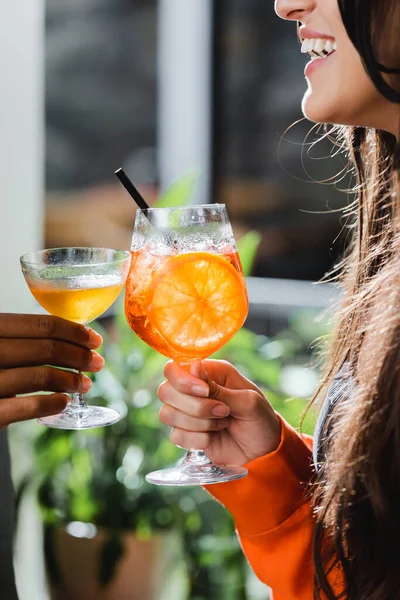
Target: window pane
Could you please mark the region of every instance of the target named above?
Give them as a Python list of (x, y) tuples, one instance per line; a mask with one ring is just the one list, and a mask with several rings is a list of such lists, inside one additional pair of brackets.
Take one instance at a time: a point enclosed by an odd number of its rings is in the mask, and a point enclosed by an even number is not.
[(46, 178), (47, 202), (46, 245), (107, 245), (128, 247), (134, 213), (134, 205), (114, 177), (114, 170), (124, 164), (135, 183), (144, 186), (149, 199), (155, 179), (156, 113), (156, 47), (157, 25), (156, 0), (136, 1), (118, 0), (46, 0)]
[[(286, 130), (301, 117), (301, 99), (307, 87), (303, 72), (306, 58), (301, 54), (294, 24), (284, 22), (275, 15), (272, 2), (261, 0), (220, 0), (215, 6), (215, 104), (214, 159), (216, 194), (218, 200), (226, 203), (237, 230), (258, 229), (263, 236), (257, 259), (255, 274), (261, 276), (318, 280), (331, 266), (339, 249), (334, 241), (341, 228), (340, 214), (327, 211), (346, 205), (346, 197), (331, 186), (314, 184), (310, 177), (320, 181), (333, 177), (341, 171), (344, 165), (341, 157), (331, 158), (332, 144), (323, 141), (311, 149), (306, 141), (315, 141), (315, 136), (307, 137), (312, 127), (311, 123), (303, 121)], [(323, 211), (323, 214), (309, 214), (309, 211)], [(324, 156), (327, 160), (315, 160)], [(347, 183), (342, 183), (338, 186), (346, 187)]]

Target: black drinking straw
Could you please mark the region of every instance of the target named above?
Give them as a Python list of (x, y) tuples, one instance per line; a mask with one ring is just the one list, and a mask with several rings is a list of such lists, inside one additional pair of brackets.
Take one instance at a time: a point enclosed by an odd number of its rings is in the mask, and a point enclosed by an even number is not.
[(126, 174), (122, 168), (120, 168), (115, 171), (115, 174), (119, 180), (133, 199), (141, 210), (147, 211), (150, 207), (149, 206), (140, 193)]

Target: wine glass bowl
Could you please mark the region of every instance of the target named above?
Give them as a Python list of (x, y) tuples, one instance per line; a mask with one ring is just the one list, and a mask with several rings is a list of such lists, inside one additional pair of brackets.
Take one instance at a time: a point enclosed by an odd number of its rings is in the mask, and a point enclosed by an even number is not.
[[(141, 210), (137, 211), (132, 242), (130, 271), (127, 280), (125, 299), (125, 312), (128, 323), (134, 332), (155, 350), (187, 367), (196, 360), (207, 358), (227, 343), (244, 323), (248, 312), (248, 301), (245, 281), (232, 230), (224, 204), (203, 205)], [(201, 451), (191, 450), (180, 467), (148, 474), (147, 480), (153, 483), (167, 485), (190, 485), (227, 481), (244, 476), (248, 472), (241, 467), (213, 465)]]
[[(27, 253), (20, 258), (21, 268), (29, 289), (40, 305), (51, 314), (78, 323), (87, 324), (102, 315), (116, 300), (123, 288), (129, 271), (130, 257), (129, 252), (103, 248), (70, 247), (72, 248), (56, 248)], [(80, 394), (74, 394), (67, 408), (60, 414), (39, 419), (39, 422), (50, 427), (65, 429), (84, 429), (112, 424), (120, 419), (119, 413), (112, 408), (87, 406)]]

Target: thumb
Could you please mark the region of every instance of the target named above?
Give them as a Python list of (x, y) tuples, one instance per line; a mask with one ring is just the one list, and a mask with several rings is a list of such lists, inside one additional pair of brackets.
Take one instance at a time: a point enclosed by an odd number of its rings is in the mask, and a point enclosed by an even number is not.
[[(190, 370), (191, 374), (207, 383), (209, 387), (209, 392), (208, 397), (224, 403), (229, 407), (231, 416), (243, 419), (252, 419), (256, 418), (262, 405), (267, 402), (262, 392), (248, 380), (242, 376), (235, 370), (240, 378), (240, 385), (236, 386), (240, 389), (233, 389), (220, 384), (209, 376), (207, 367), (210, 366), (212, 372), (216, 362), (212, 365), (210, 360), (205, 364), (201, 361), (197, 361), (191, 365)], [(227, 363), (222, 363), (222, 361), (218, 361), (218, 368), (222, 365), (226, 367), (232, 367)], [(229, 377), (226, 377), (224, 382), (229, 383)], [(239, 377), (235, 384), (239, 383)]]
[(202, 361), (200, 360), (193, 363), (190, 368), (191, 374), (211, 385), (217, 385), (234, 390), (243, 390), (248, 389), (253, 390), (263, 396), (261, 389), (247, 378), (235, 367), (229, 361), (213, 359), (206, 359)]
[(204, 382), (209, 383), (208, 380), (208, 376), (203, 364), (202, 360), (198, 360), (196, 361), (190, 365), (190, 372), (191, 374), (199, 379), (203, 380)]
[(6, 427), (10, 424), (22, 421), (40, 418), (57, 414), (64, 410), (70, 398), (67, 394), (55, 393), (53, 394), (44, 394), (6, 398), (0, 400), (0, 429)]
[[(225, 388), (214, 380), (210, 378), (208, 374), (205, 366), (203, 362), (200, 360), (192, 364), (190, 368), (191, 374), (200, 379), (208, 384), (209, 390), (208, 397), (213, 399), (217, 399), (221, 400), (222, 398), (220, 397), (222, 393)], [(223, 363), (218, 363), (221, 365)]]

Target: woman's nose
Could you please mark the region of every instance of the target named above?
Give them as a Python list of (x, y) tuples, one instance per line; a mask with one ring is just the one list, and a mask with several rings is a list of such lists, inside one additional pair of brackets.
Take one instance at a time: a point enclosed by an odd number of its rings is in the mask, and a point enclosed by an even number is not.
[(317, 0), (275, 0), (275, 10), (278, 16), (286, 20), (295, 20), (300, 21), (302, 20), (315, 9), (315, 7)]

